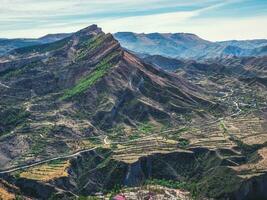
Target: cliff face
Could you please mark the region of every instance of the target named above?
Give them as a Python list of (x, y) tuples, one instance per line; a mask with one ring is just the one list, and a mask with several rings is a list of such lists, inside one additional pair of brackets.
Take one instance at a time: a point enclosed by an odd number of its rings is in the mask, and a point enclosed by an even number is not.
[(266, 178), (266, 174), (262, 174), (262, 175), (249, 179), (242, 184), (238, 190), (229, 195), (232, 199), (242, 200), (243, 199), (249, 200), (258, 199), (262, 199), (262, 200), (267, 198), (266, 189), (267, 183)]

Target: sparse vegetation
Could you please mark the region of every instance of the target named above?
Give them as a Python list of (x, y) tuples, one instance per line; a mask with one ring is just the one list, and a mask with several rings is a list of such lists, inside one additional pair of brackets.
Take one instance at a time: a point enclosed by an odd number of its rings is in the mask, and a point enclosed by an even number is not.
[(106, 35), (102, 34), (99, 35), (95, 37), (88, 38), (88, 37), (81, 38), (79, 43), (78, 48), (80, 49), (77, 54), (75, 59), (77, 62), (82, 60), (85, 59), (88, 54), (93, 51), (97, 48), (100, 48), (106, 38)]
[(192, 196), (195, 197), (197, 194), (197, 185), (194, 183), (186, 182), (182, 181), (178, 181), (162, 179), (149, 179), (144, 183), (147, 185), (158, 185), (163, 186), (168, 188), (179, 189), (190, 191)]
[(181, 148), (185, 148), (189, 145), (189, 141), (185, 139), (181, 138), (178, 140), (178, 146)]
[(30, 113), (26, 111), (21, 108), (14, 108), (10, 107), (12, 108), (7, 108), (0, 111), (0, 119), (1, 119), (0, 123), (0, 127), (5, 127), (2, 131), (4, 132), (1, 132), (1, 128), (0, 131), (0, 136), (5, 134), (7, 133), (15, 127), (23, 124), (27, 120), (30, 115)]
[(143, 123), (139, 124), (137, 128), (138, 132), (142, 133), (143, 134), (152, 134), (156, 129), (156, 128), (152, 123), (146, 122), (148, 123)]

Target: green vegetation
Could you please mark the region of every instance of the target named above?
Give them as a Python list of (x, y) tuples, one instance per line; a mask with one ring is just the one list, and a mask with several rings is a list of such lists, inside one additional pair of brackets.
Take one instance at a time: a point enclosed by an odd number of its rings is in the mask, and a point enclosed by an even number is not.
[(150, 179), (146, 181), (146, 184), (149, 185), (159, 185), (170, 188), (177, 189), (184, 189), (186, 185), (186, 182), (175, 181), (171, 180), (159, 179)]
[(128, 138), (130, 139), (128, 140), (136, 140), (142, 137), (141, 136), (140, 134), (135, 132), (136, 133), (131, 134)]
[(38, 61), (33, 61), (35, 62), (28, 63), (25, 65), (21, 66), (18, 68), (9, 68), (1, 72), (0, 73), (0, 77), (4, 79), (8, 79), (12, 77), (16, 77), (23, 74), (29, 70), (36, 66), (41, 66), (42, 64), (42, 63)]
[(78, 54), (75, 59), (76, 61), (80, 61), (84, 59), (89, 54), (87, 53), (91, 52), (97, 48), (101, 46), (106, 38), (106, 35), (102, 34), (99, 35), (95, 37), (90, 38), (86, 37), (80, 39), (80, 42), (78, 46), (79, 49)]
[(105, 168), (107, 165), (108, 167), (108, 165), (110, 162), (112, 157), (110, 156), (112, 155), (109, 155), (106, 157), (105, 158), (97, 167), (97, 169)]
[(96, 66), (94, 70), (85, 77), (80, 80), (79, 81), (77, 85), (70, 89), (66, 90), (61, 100), (65, 100), (68, 99), (73, 98), (73, 97), (83, 93), (89, 88), (95, 84), (98, 80), (107, 74), (109, 69), (113, 66), (112, 59), (116, 57), (117, 55), (117, 53), (112, 53), (114, 54), (109, 55), (98, 64)]
[(100, 198), (95, 196), (91, 196), (83, 197), (85, 196), (81, 196), (76, 199), (78, 200), (100, 200)]
[(176, 132), (171, 132), (163, 133), (164, 137), (170, 139), (174, 140), (179, 141), (182, 139), (180, 138), (182, 133), (187, 131), (190, 129), (187, 127), (182, 127), (184, 128), (179, 128), (181, 129), (174, 131)]
[(230, 193), (237, 190), (240, 185), (241, 181), (241, 180), (232, 169), (222, 166), (218, 166), (220, 167), (217, 167), (208, 174), (205, 176), (203, 178), (199, 183), (198, 186), (198, 191), (208, 197), (213, 197), (211, 198), (219, 199), (226, 193)]
[(189, 141), (185, 139), (182, 138), (178, 140), (178, 145), (180, 148), (184, 148), (188, 147), (189, 143)]
[(46, 146), (46, 142), (40, 139), (39, 140), (35, 140), (35, 142), (32, 146), (31, 148), (31, 152), (30, 153), (34, 155), (38, 155), (44, 151)]
[(101, 144), (102, 144), (102, 142), (100, 138), (98, 137), (89, 137), (88, 139), (91, 143), (96, 145)]
[(147, 122), (148, 123), (141, 123), (137, 128), (138, 132), (145, 134), (149, 134), (154, 132), (156, 130), (155, 126), (151, 123)]
[[(228, 131), (223, 121), (220, 121), (220, 127), (223, 131), (223, 132), (225, 139), (227, 136), (228, 135), (229, 135)], [(226, 136), (226, 134), (227, 134), (227, 135)]]
[(6, 79), (13, 76), (15, 77), (23, 73), (23, 68), (10, 68), (2, 72), (0, 72), (0, 76), (5, 79)]
[(109, 138), (113, 140), (117, 140), (126, 136), (125, 129), (125, 127), (121, 124), (116, 125), (114, 128), (113, 128), (109, 130), (108, 129), (109, 137)]
[(22, 196), (18, 195), (16, 195), (15, 198), (15, 200), (24, 200), (24, 198)]
[(8, 108), (0, 111), (0, 119), (1, 119), (0, 123), (0, 127), (4, 127), (6, 128), (2, 130), (5, 131), (1, 133), (1, 130), (0, 132), (0, 136), (5, 133), (6, 133), (11, 130), (15, 127), (21, 124), (25, 123), (25, 122), (30, 115), (30, 113), (22, 109), (14, 108)]
[(220, 124), (220, 126), (224, 132), (225, 133), (229, 132), (228, 131), (223, 121), (221, 121)]
[(197, 187), (196, 183), (193, 183), (181, 181), (168, 180), (162, 179), (150, 179), (145, 182), (146, 185), (158, 185), (163, 186), (168, 188), (177, 189), (187, 190), (187, 191), (191, 192), (191, 194), (194, 198), (197, 194)]
[(25, 118), (26, 118), (30, 115), (29, 112), (23, 111), (24, 110), (20, 110), (14, 109), (16, 110), (13, 110), (2, 118), (1, 119), (1, 124), (3, 124), (7, 126), (10, 125), (16, 125), (25, 120)]

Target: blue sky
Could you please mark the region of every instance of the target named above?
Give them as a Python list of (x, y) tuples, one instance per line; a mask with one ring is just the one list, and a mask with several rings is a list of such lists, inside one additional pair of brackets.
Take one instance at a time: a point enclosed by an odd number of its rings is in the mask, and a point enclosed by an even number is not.
[(131, 31), (140, 33), (141, 32), (187, 32), (194, 33), (205, 39), (215, 41), (219, 40), (244, 39), (267, 38), (267, 0), (0, 0), (0, 38), (37, 37), (50, 33), (69, 32), (73, 32), (94, 23), (102, 27), (105, 32)]

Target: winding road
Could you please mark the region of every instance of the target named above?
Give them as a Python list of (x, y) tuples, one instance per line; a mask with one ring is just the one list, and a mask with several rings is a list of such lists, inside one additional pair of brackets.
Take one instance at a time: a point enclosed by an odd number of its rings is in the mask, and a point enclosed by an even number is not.
[(49, 162), (62, 159), (72, 158), (77, 156), (81, 154), (82, 153), (89, 152), (94, 150), (98, 147), (94, 147), (94, 148), (82, 150), (72, 154), (64, 156), (59, 156), (54, 158), (42, 160), (32, 164), (21, 166), (5, 170), (1, 171), (0, 170), (0, 174), (3, 174), (15, 172), (17, 171), (26, 169), (43, 164)]
[(11, 88), (10, 87), (0, 82), (0, 86), (7, 88)]

